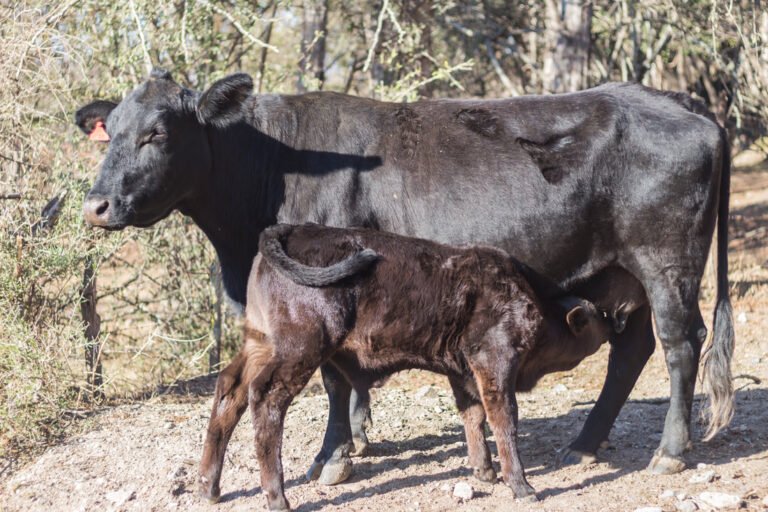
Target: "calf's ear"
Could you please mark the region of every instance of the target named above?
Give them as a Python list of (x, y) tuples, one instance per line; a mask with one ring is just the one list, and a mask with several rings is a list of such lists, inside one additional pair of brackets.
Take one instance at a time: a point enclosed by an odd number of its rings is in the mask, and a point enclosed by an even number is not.
[(78, 109), (75, 115), (75, 123), (83, 132), (87, 134), (90, 140), (102, 142), (107, 142), (110, 140), (106, 130), (106, 121), (110, 113), (117, 105), (117, 103), (101, 100), (96, 100)]
[(574, 336), (580, 336), (589, 325), (591, 320), (594, 316), (594, 312), (590, 311), (583, 305), (577, 305), (568, 311), (566, 317), (566, 321), (571, 331)]
[(253, 88), (253, 81), (249, 75), (242, 73), (237, 73), (217, 81), (201, 95), (196, 107), (197, 118), (201, 124), (214, 126), (222, 128), (241, 119), (241, 108), (245, 100), (251, 95)]

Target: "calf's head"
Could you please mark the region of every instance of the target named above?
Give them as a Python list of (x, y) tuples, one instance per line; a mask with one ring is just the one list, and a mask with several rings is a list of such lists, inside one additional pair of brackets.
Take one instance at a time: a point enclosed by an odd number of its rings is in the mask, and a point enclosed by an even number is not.
[(597, 351), (602, 344), (608, 340), (613, 331), (610, 323), (598, 309), (589, 301), (575, 297), (566, 297), (546, 306), (545, 318), (546, 326), (543, 337), (526, 358), (517, 380), (517, 389), (524, 391), (532, 389), (538, 380), (545, 375), (552, 372), (569, 370), (575, 367), (585, 358)]
[(182, 87), (165, 71), (153, 70), (149, 79), (131, 92), (119, 103), (95, 101), (78, 109), (75, 118), (76, 124), (93, 140), (110, 143), (97, 179), (84, 200), (84, 217), (90, 224), (108, 229), (121, 229), (130, 225), (142, 227), (151, 225), (167, 216), (187, 199), (195, 196), (204, 185), (212, 170), (209, 130), (224, 128), (241, 120), (241, 106), (253, 89), (253, 82), (247, 74), (235, 74), (218, 81), (202, 94)]

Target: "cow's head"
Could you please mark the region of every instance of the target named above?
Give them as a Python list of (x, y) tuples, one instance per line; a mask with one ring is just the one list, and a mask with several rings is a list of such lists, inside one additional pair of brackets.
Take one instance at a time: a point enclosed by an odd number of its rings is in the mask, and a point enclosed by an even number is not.
[(185, 200), (194, 196), (202, 187), (212, 168), (209, 141), (206, 131), (212, 127), (221, 128), (238, 121), (243, 101), (251, 94), (254, 84), (248, 75), (236, 74), (218, 81), (202, 94), (184, 88), (174, 82), (169, 73), (155, 69), (147, 81), (136, 88), (122, 102), (95, 101), (78, 110), (75, 117), (76, 123), (92, 140), (108, 142), (109, 148), (97, 179), (84, 200), (84, 217), (90, 224), (108, 229), (121, 229), (127, 226), (148, 226), (166, 217)]

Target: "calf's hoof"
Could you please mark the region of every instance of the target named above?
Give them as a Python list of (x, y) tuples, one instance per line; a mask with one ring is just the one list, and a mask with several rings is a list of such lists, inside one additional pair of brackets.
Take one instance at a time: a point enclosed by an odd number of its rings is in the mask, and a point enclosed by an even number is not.
[(657, 451), (651, 460), (647, 469), (651, 474), (667, 475), (679, 473), (685, 469), (686, 465), (685, 460), (681, 457), (677, 457), (665, 454), (661, 452)]
[(284, 496), (281, 496), (271, 499), (268, 496), (268, 509), (272, 511), (283, 511), (290, 510), (290, 506), (289, 506), (288, 502)]
[(522, 503), (535, 503), (539, 502), (539, 500), (535, 493), (524, 497), (516, 497), (515, 500)]
[(200, 476), (199, 483), (200, 495), (205, 499), (211, 504), (215, 504), (219, 502), (220, 498), (220, 489), (218, 485), (213, 485), (209, 478), (204, 476)]
[(570, 448), (565, 448), (558, 451), (557, 462), (557, 466), (576, 465), (586, 465), (593, 464), (597, 462), (596, 454), (577, 450)]
[(515, 499), (520, 502), (530, 503), (534, 503), (539, 501), (535, 493), (535, 491), (530, 485), (526, 483), (522, 483), (522, 484), (511, 486), (513, 491), (515, 495)]
[(497, 481), (497, 475), (495, 471), (492, 467), (486, 468), (473, 468), (473, 476), (480, 481), (494, 483)]

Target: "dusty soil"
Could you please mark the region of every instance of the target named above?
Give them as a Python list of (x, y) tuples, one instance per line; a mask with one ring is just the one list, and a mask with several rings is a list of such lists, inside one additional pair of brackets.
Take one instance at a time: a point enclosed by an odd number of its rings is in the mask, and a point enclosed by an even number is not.
[[(737, 413), (730, 427), (709, 443), (700, 443), (702, 425), (694, 425), (695, 445), (687, 456), (690, 469), (673, 476), (653, 476), (644, 470), (662, 434), (669, 384), (661, 350), (657, 350), (616, 423), (608, 447), (600, 451), (598, 464), (557, 468), (555, 453), (577, 434), (601, 386), (608, 357), (605, 348), (571, 372), (549, 375), (532, 393), (520, 395), (521, 452), (529, 478), (541, 501), (534, 505), (516, 502), (505, 485), (476, 482), (465, 465), (466, 452), (461, 424), (445, 379), (421, 372), (405, 372), (374, 392), (371, 455), (355, 460), (355, 471), (350, 481), (332, 488), (305, 482), (303, 476), (320, 446), (328, 405), (316, 378), (293, 404), (287, 416), (283, 457), (289, 502), (298, 510), (537, 510), (546, 511), (601, 510), (623, 511), (652, 506), (668, 512), (687, 506), (689, 510), (711, 510), (702, 492), (722, 492), (743, 499), (741, 506), (753, 511), (768, 509), (768, 310), (768, 168), (737, 171), (733, 178), (731, 276), (737, 332), (737, 349), (734, 362), (737, 392)], [(106, 408), (88, 420), (83, 433), (62, 442), (0, 483), (0, 510), (177, 510), (224, 511), (263, 509), (266, 502), (259, 487), (259, 469), (254, 457), (250, 420), (245, 416), (231, 443), (222, 477), (222, 502), (211, 506), (198, 497), (194, 482), (209, 410), (213, 380), (209, 377), (159, 397), (129, 405)], [(476, 496), (465, 502), (452, 497), (457, 482), (469, 482)], [(704, 292), (705, 318), (711, 318), (711, 293)]]

